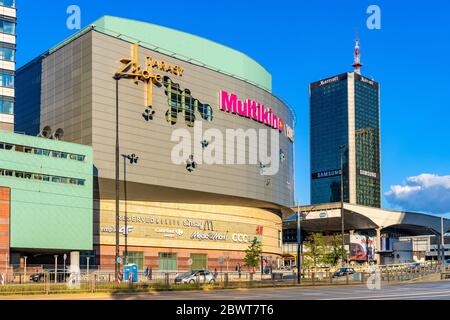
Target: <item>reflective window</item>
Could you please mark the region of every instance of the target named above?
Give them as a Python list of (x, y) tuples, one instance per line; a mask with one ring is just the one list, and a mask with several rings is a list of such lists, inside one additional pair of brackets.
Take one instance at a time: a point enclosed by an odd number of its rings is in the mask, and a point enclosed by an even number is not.
[(0, 60), (15, 62), (15, 52), (14, 48), (6, 47), (2, 47), (4, 46), (0, 47)]
[(5, 149), (1, 147), (3, 145), (8, 145), (11, 147), (7, 150), (13, 150), (19, 152), (32, 153), (36, 155), (52, 156), (52, 157), (64, 159), (68, 159), (77, 161), (82, 162), (86, 159), (84, 155), (71, 154), (64, 152), (57, 151), (53, 151), (37, 148), (27, 146), (17, 145), (11, 145), (0, 142), (0, 150), (1, 149)]
[(15, 73), (4, 70), (0, 71), (0, 86), (8, 88), (14, 88), (14, 74)]
[(15, 0), (0, 0), (0, 5), (4, 6), (9, 7), (15, 8)]
[(3, 20), (0, 20), (0, 32), (7, 34), (14, 35), (15, 35), (15, 26), (16, 26), (15, 22)]
[(0, 113), (7, 114), (14, 114), (14, 99), (9, 97), (0, 97)]
[(33, 173), (20, 171), (16, 170), (2, 169), (0, 167), (0, 176), (8, 176), (23, 179), (31, 179), (48, 182), (58, 183), (71, 184), (80, 186), (84, 186), (86, 181), (85, 179), (72, 178), (56, 176), (48, 175), (44, 175), (37, 173)]

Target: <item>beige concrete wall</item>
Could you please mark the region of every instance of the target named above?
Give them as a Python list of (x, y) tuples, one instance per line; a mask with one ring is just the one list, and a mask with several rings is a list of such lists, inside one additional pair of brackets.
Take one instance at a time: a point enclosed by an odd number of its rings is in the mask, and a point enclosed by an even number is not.
[[(190, 175), (182, 164), (178, 166), (171, 163), (171, 152), (176, 143), (170, 141), (173, 129), (186, 128), (193, 134), (193, 129), (187, 127), (181, 118), (173, 127), (165, 120), (165, 113), (169, 108), (164, 88), (153, 88), (154, 109), (156, 113), (154, 120), (149, 123), (143, 120), (142, 114), (145, 108), (146, 92), (142, 83), (136, 84), (130, 80), (120, 80), (120, 120), (121, 144), (123, 152), (139, 154), (141, 160), (138, 166), (129, 169), (127, 176), (130, 181), (208, 192), (254, 198), (285, 205), (291, 204), (292, 199), (293, 173), (292, 164), (293, 155), (292, 144), (285, 136), (280, 135), (280, 146), (288, 156), (288, 161), (280, 165), (280, 173), (271, 178), (271, 184), (267, 187), (265, 183), (267, 178), (260, 175), (257, 165), (202, 165)], [(111, 77), (121, 65), (120, 58), (131, 56), (131, 44), (99, 33), (93, 32), (93, 105), (92, 103), (94, 161), (99, 170), (99, 176), (106, 178), (114, 178), (114, 146), (115, 142), (114, 127), (115, 84)], [(139, 58), (142, 66), (145, 62), (145, 57), (150, 56), (178, 65), (185, 69), (183, 77), (170, 76), (172, 80), (179, 83), (182, 89), (187, 88), (191, 90), (193, 96), (202, 102), (210, 104), (214, 111), (214, 119), (211, 123), (203, 121), (203, 129), (217, 128), (225, 135), (225, 129), (250, 128), (260, 129), (267, 127), (252, 120), (219, 111), (219, 91), (223, 89), (235, 93), (242, 99), (251, 98), (272, 106), (277, 114), (292, 121), (287, 108), (271, 95), (254, 86), (239, 80), (141, 48)], [(159, 71), (163, 76), (168, 74)]]
[[(281, 226), (281, 218), (272, 212), (262, 209), (233, 206), (188, 204), (184, 203), (175, 204), (140, 201), (127, 201), (127, 225), (130, 229), (127, 240), (129, 246), (142, 247), (189, 248), (216, 250), (245, 251), (249, 246), (251, 241), (256, 237), (262, 242), (264, 253), (281, 254), (280, 238)], [(115, 245), (115, 200), (100, 200), (99, 207), (101, 213), (99, 221), (99, 236), (93, 241), (102, 245)], [(218, 240), (204, 240), (192, 238), (195, 233), (205, 234), (214, 233), (219, 234), (225, 238)], [(125, 227), (125, 201), (120, 202), (120, 228)], [(125, 244), (125, 234), (120, 235), (120, 246)], [(262, 227), (258, 233), (258, 227)]]
[[(194, 173), (188, 173), (184, 165), (174, 165), (171, 161), (171, 152), (176, 143), (171, 141), (171, 135), (174, 129), (184, 128), (193, 134), (193, 129), (187, 127), (181, 118), (174, 127), (165, 120), (165, 113), (170, 108), (163, 88), (153, 87), (154, 109), (156, 113), (153, 121), (145, 122), (142, 116), (145, 108), (146, 94), (143, 82), (136, 84), (131, 80), (123, 79), (120, 83), (120, 135), (121, 153), (135, 153), (140, 157), (138, 166), (127, 166), (127, 180), (136, 183), (226, 195), (262, 201), (288, 207), (293, 204), (293, 144), (284, 134), (280, 134), (280, 147), (286, 155), (287, 160), (280, 164), (280, 170), (276, 176), (261, 176), (257, 165), (201, 165)], [(92, 145), (94, 149), (94, 164), (101, 178), (114, 179), (115, 115), (115, 82), (112, 77), (121, 64), (119, 59), (131, 56), (131, 44), (95, 31), (91, 31), (46, 57), (43, 62), (41, 127), (49, 125), (55, 128), (61, 127), (66, 131), (65, 140)], [(269, 93), (243, 81), (142, 48), (140, 48), (140, 64), (144, 65), (146, 56), (164, 60), (185, 68), (183, 78), (159, 71), (162, 76), (167, 75), (183, 89), (190, 89), (193, 96), (203, 103), (210, 104), (214, 112), (214, 120), (210, 122), (203, 121), (203, 129), (216, 128), (225, 133), (225, 129), (264, 129), (268, 127), (255, 121), (220, 111), (218, 94), (221, 89), (237, 94), (240, 99), (250, 98), (273, 108), (275, 113), (285, 120), (292, 127), (292, 115), (286, 106)], [(119, 176), (123, 176), (121, 163)], [(201, 144), (194, 139), (193, 143)], [(197, 119), (201, 119), (197, 112)]]
[(40, 125), (41, 129), (49, 124), (54, 131), (58, 128), (63, 128), (65, 132), (64, 140), (77, 143), (91, 145), (92, 141), (92, 55), (92, 42), (91, 35), (87, 34), (77, 40), (66, 45), (44, 59), (42, 63), (41, 89), (41, 104)]

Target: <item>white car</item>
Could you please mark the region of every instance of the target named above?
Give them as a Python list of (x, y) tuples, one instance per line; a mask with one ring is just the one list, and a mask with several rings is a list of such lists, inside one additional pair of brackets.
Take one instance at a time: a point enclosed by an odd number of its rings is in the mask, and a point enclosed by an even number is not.
[(211, 283), (209, 284), (215, 283), (216, 280), (214, 276), (210, 271), (204, 270), (195, 270), (182, 274), (175, 277), (175, 284), (184, 283), (189, 283), (193, 284), (198, 282), (201, 283)]

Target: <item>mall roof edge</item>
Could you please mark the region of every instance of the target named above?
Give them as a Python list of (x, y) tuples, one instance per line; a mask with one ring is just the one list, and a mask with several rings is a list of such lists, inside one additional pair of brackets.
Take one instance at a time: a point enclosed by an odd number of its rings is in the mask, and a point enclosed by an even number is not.
[[(201, 66), (241, 80), (256, 86), (270, 93), (282, 102), (289, 108), (293, 115), (293, 126), (296, 127), (296, 113), (293, 107), (284, 99), (278, 95), (272, 92), (272, 76), (263, 66), (245, 54), (226, 46), (207, 39), (180, 31), (144, 22), (116, 17), (108, 16), (103, 16), (92, 23), (19, 68), (18, 71), (38, 61), (42, 58), (47, 56), (76, 39), (93, 30), (100, 32), (119, 39), (133, 43), (138, 43), (142, 46), (155, 51), (168, 55), (186, 62)], [(144, 38), (152, 38), (152, 43), (141, 40)], [(191, 48), (197, 48), (193, 43), (199, 45), (196, 53)], [(180, 43), (186, 46), (180, 50)]]

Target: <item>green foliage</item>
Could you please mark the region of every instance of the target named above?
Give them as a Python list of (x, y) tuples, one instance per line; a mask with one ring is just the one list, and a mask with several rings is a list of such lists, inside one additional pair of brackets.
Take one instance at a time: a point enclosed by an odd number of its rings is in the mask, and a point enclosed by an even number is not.
[(262, 245), (260, 241), (255, 237), (252, 241), (248, 249), (245, 251), (246, 255), (244, 259), (244, 264), (245, 266), (255, 268), (259, 266), (261, 257), (262, 249)]
[(347, 256), (347, 250), (343, 249), (342, 250), (342, 237), (339, 235), (334, 234), (334, 235), (330, 237), (330, 244), (329, 242), (330, 251), (325, 255), (324, 259), (324, 263), (328, 265), (335, 266), (340, 262), (342, 255), (343, 250), (344, 250), (344, 256)]
[(326, 253), (325, 247), (324, 238), (321, 233), (313, 233), (308, 236), (303, 246), (303, 265), (316, 267), (317, 265), (322, 263), (325, 256), (325, 251)]

